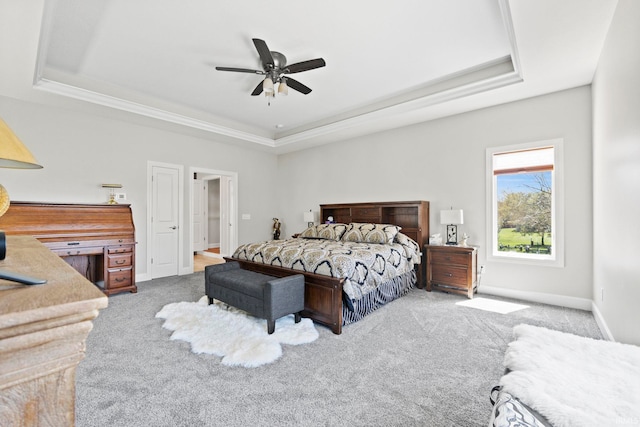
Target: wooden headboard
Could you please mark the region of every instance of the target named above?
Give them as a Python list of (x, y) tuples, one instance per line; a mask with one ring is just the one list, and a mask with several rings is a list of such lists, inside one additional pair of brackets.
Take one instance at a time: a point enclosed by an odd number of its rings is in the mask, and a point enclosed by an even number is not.
[(384, 202), (325, 204), (320, 205), (320, 218), (323, 223), (328, 221), (328, 217), (332, 216), (334, 222), (347, 224), (353, 222), (391, 224), (402, 227), (401, 232), (416, 241), (422, 247), (429, 242), (429, 201), (403, 201), (401, 202)]

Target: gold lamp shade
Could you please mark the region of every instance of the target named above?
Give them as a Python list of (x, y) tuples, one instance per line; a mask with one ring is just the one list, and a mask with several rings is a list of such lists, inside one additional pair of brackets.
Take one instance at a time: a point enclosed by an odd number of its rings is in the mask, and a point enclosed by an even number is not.
[(36, 169), (42, 168), (42, 166), (37, 164), (36, 160), (27, 148), (18, 138), (3, 120), (0, 118), (0, 167), (7, 168), (13, 168)]
[[(0, 118), (0, 168), (36, 169), (43, 167), (36, 162), (32, 154), (13, 132), (4, 121)], [(4, 187), (0, 184), (0, 217), (8, 210), (10, 202), (9, 195)]]
[(5, 188), (5, 187), (0, 184), (0, 216), (4, 215), (7, 211), (8, 210), (10, 205), (10, 201), (8, 193)]

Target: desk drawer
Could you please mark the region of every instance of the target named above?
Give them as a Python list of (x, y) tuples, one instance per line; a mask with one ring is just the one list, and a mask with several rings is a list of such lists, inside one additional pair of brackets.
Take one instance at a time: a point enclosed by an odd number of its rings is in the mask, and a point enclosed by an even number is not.
[(132, 269), (123, 269), (125, 270), (114, 271), (109, 273), (108, 282), (105, 286), (109, 289), (130, 286), (132, 285), (133, 281)]
[(132, 264), (132, 253), (131, 252), (127, 253), (117, 254), (107, 256), (107, 268), (115, 268), (130, 267)]
[(117, 254), (128, 253), (133, 252), (133, 246), (122, 246), (120, 247), (110, 247), (107, 249), (107, 253), (110, 254)]
[(61, 257), (75, 256), (98, 255), (103, 253), (103, 247), (70, 247), (66, 249), (52, 249), (52, 252)]
[(434, 268), (436, 264), (449, 264), (458, 265), (462, 266), (467, 267), (469, 259), (469, 255), (460, 253), (451, 253), (432, 251), (428, 254), (431, 258), (431, 262), (434, 266)]
[(467, 284), (468, 268), (462, 268), (446, 265), (432, 264), (431, 271), (432, 275), (430, 279), (432, 282), (437, 283), (467, 288)]

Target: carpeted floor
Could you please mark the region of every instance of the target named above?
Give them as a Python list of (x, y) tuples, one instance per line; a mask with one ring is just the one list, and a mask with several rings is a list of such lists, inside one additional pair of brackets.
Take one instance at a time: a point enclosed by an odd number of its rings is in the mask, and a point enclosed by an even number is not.
[(138, 284), (138, 294), (120, 294), (110, 297), (109, 307), (100, 313), (88, 338), (86, 359), (80, 363), (77, 373), (76, 425), (80, 427), (119, 426), (451, 426), (485, 426), (490, 414), (489, 392), (503, 374), (502, 360), (507, 345), (512, 339), (512, 326), (525, 323), (596, 338), (602, 338), (591, 313), (530, 303), (529, 308), (502, 314), (455, 305), (464, 297), (417, 289), (356, 323), (345, 327), (342, 335), (335, 335), (319, 325), (320, 338), (308, 345), (284, 348), (284, 355), (275, 363), (252, 369), (223, 366), (217, 356), (191, 354), (188, 343), (168, 340), (170, 334), (154, 316), (166, 303), (182, 301), (197, 301), (204, 293), (204, 280), (202, 272), (186, 276), (158, 279)]

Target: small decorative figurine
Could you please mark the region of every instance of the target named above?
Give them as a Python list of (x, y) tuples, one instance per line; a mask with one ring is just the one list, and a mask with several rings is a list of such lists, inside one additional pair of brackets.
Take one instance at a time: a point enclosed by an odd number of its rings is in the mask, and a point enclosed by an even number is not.
[(468, 235), (465, 233), (463, 233), (461, 243), (460, 241), (460, 245), (466, 247), (467, 245), (467, 240), (469, 239), (469, 235)]
[(273, 218), (274, 223), (273, 224), (273, 238), (274, 240), (278, 240), (280, 237), (280, 232), (281, 224), (278, 218)]

